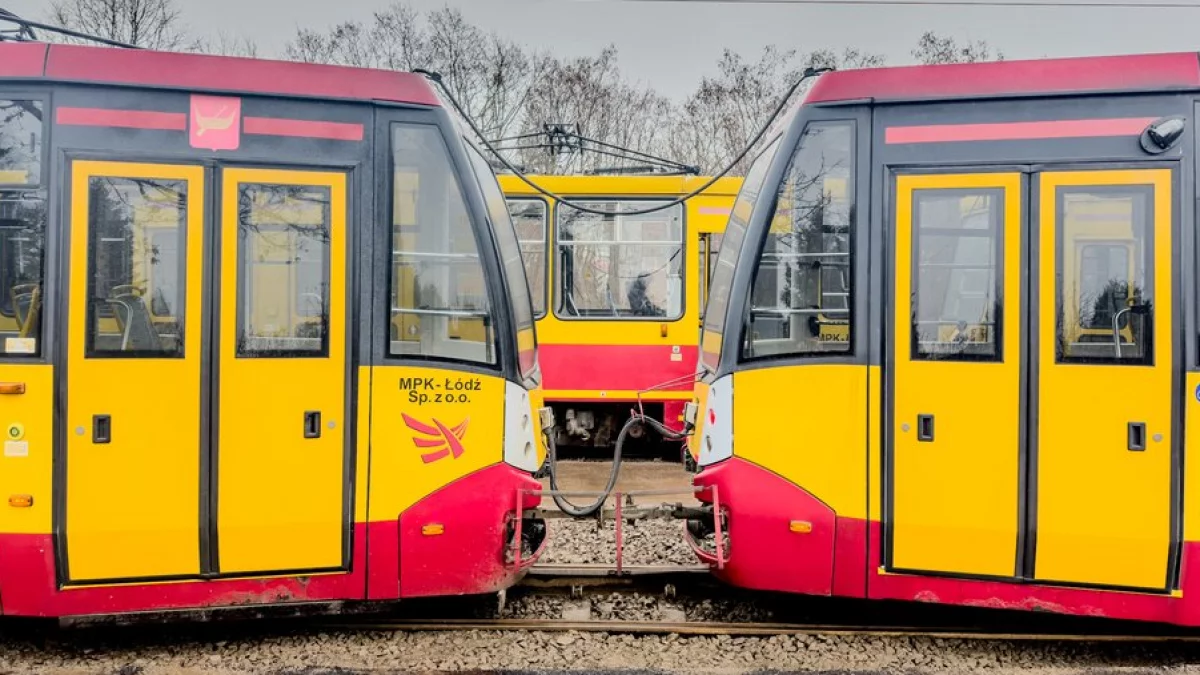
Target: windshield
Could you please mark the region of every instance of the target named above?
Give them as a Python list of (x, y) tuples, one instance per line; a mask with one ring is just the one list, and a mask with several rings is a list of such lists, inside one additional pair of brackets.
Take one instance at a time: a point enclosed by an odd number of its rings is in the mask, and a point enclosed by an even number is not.
[(480, 152), (474, 145), (468, 142), (470, 161), (483, 191), (487, 208), (501, 256), (507, 282), (508, 295), (512, 304), (518, 339), (518, 352), (521, 374), (526, 379), (534, 377), (537, 365), (534, 326), (534, 315), (524, 262), (506, 201), (493, 171)]
[(731, 211), (712, 276), (701, 341), (701, 364), (710, 371), (715, 370), (719, 359), (721, 339), (726, 323), (726, 312), (730, 296), (733, 275), (750, 216), (762, 190), (762, 183), (780, 142), (780, 135), (776, 137), (755, 160), (747, 174)]
[(683, 208), (677, 205), (647, 214), (627, 215), (621, 212), (668, 204), (664, 202), (608, 200), (592, 200), (582, 203), (585, 207), (606, 213), (599, 215), (576, 209), (566, 203), (558, 206), (557, 246), (560, 264), (558, 280), (560, 290), (557, 311), (560, 316), (572, 318), (679, 319), (683, 311)]

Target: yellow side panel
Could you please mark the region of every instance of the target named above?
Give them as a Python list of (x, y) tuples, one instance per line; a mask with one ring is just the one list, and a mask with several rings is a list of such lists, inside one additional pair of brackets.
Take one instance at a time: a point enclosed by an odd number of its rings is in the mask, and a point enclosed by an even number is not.
[[(226, 573), (333, 568), (343, 564), (344, 498), (345, 425), (346, 369), (346, 175), (330, 173), (229, 169), (223, 173), (224, 184), (220, 316), (220, 388), (216, 462), (219, 570)], [(239, 290), (239, 220), (238, 185), (257, 184), (321, 186), (330, 187), (328, 356), (237, 357), (240, 328), (238, 305), (243, 299)], [(320, 437), (304, 438), (305, 413), (320, 411)], [(291, 316), (270, 316), (257, 329), (267, 330), (276, 325), (284, 336)], [(246, 318), (265, 320), (251, 314)]]
[[(1021, 193), (1020, 176), (1011, 173), (944, 176), (902, 176), (897, 178), (896, 229), (895, 363), (892, 430), (892, 565), (905, 570), (1011, 577), (1015, 574), (1018, 515), (1020, 380), (1019, 332)], [(1003, 299), (1002, 360), (985, 362), (911, 359), (914, 280), (912, 273), (914, 189), (1004, 189)], [(918, 415), (934, 416), (934, 441), (918, 442)]]
[[(0, 382), (25, 383), (25, 394), (0, 396), (0, 432), (3, 436), (4, 451), (0, 456), (0, 503), (0, 533), (47, 534), (51, 532), (52, 512), (53, 416), (54, 404), (53, 367), (46, 364), (16, 365), (0, 364)], [(11, 508), (6, 502), (11, 495), (30, 495), (34, 502), (30, 508)]]
[[(805, 365), (739, 371), (734, 376), (734, 448), (738, 457), (767, 468), (814, 495), (843, 517), (866, 518), (866, 439), (867, 367), (860, 365)], [(795, 393), (812, 392), (798, 406)]]
[(374, 521), (393, 521), (407, 508), (453, 481), (480, 469), (503, 461), (505, 386), (502, 378), (447, 369), (400, 366), (377, 366), (372, 369), (371, 471), (370, 518)]
[(371, 429), (371, 399), (372, 389), (371, 385), (372, 369), (368, 366), (360, 366), (358, 370), (358, 397), (355, 411), (357, 415), (356, 442), (356, 485), (361, 487), (355, 491), (355, 510), (354, 521), (359, 524), (368, 521), (368, 509)]
[[(1154, 365), (1057, 364), (1055, 332), (1056, 285), (1044, 280), (1040, 290), (1039, 413), (1037, 452), (1037, 543), (1035, 576), (1038, 580), (1145, 588), (1164, 588), (1166, 583), (1171, 512), (1170, 491), (1172, 432), (1172, 317), (1176, 309), (1172, 294), (1171, 172), (1167, 170), (1044, 173), (1041, 185), (1041, 279), (1054, 279), (1059, 225), (1055, 199), (1060, 186), (1154, 185), (1153, 223), (1154, 273), (1152, 282)], [(1129, 451), (1127, 423), (1144, 422), (1147, 437), (1144, 451)]]
[[(1186, 378), (1183, 393), (1183, 407), (1185, 436), (1184, 441), (1184, 448), (1200, 448), (1200, 372), (1188, 372)], [(1182, 507), (1186, 513), (1200, 503), (1200, 461), (1185, 461), (1183, 467), (1184, 471), (1183, 482), (1184, 492), (1182, 502)], [(1183, 520), (1183, 540), (1189, 542), (1200, 541), (1200, 518), (1185, 518)]]
[[(198, 574), (200, 567), (199, 545), (200, 387), (202, 264), (205, 192), (203, 168), (77, 161), (73, 165), (68, 332), (66, 449), (67, 459), (66, 529), (69, 577), (75, 581)], [(188, 184), (186, 317), (184, 358), (84, 358), (88, 288), (88, 225), (89, 180), (90, 176), (185, 180)], [(93, 415), (111, 415), (111, 443), (97, 444), (92, 441)]]
[(870, 365), (868, 369), (868, 403), (867, 407), (868, 423), (867, 437), (869, 486), (868, 495), (868, 519), (873, 522), (880, 522), (882, 518), (882, 467), (883, 461), (881, 443), (881, 436), (883, 409), (882, 386), (883, 388), (882, 369), (876, 365)]

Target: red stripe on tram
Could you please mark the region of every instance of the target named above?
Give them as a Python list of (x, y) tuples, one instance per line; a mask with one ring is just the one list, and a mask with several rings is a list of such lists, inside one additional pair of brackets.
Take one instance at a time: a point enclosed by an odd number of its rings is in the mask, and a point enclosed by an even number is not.
[(362, 141), (364, 137), (363, 125), (349, 123), (258, 117), (247, 117), (243, 120), (245, 134), (311, 138), (348, 141)]
[(954, 142), (1051, 139), (1097, 137), (1136, 136), (1157, 118), (1117, 118), (1113, 119), (1090, 119), (1025, 122), (888, 127), (885, 132), (885, 144), (906, 144)]
[(59, 107), (56, 113), (56, 123), (62, 125), (128, 128), (151, 130), (161, 130), (182, 131), (186, 130), (187, 118), (186, 114), (148, 111), (90, 108)]

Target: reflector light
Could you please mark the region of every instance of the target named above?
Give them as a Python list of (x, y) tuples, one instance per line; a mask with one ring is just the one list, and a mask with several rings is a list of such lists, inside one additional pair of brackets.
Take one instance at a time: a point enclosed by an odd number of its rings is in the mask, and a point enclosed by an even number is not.
[(24, 382), (0, 382), (0, 394), (15, 395), (24, 394), (26, 388)]
[(790, 521), (789, 526), (789, 531), (796, 533), (811, 533), (812, 529), (812, 525), (811, 522), (805, 521)]
[(427, 524), (422, 527), (421, 531), (424, 536), (437, 536), (444, 533), (444, 526), (441, 524)]
[(11, 507), (18, 508), (27, 508), (32, 506), (33, 502), (33, 497), (30, 495), (11, 495), (9, 498), (9, 503)]

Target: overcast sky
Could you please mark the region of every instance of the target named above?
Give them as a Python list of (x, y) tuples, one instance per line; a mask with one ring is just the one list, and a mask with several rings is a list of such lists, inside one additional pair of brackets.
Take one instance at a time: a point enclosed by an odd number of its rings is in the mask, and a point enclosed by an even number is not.
[[(712, 70), (724, 47), (751, 55), (770, 44), (802, 50), (854, 46), (885, 55), (892, 64), (912, 61), (909, 52), (923, 31), (933, 30), (965, 40), (987, 40), (1011, 58), (1184, 50), (1200, 50), (1200, 0), (1196, 9), (1129, 8), (1033, 8), (829, 6), (698, 2), (633, 2), (617, 0), (403, 0), (421, 11), (448, 5), (460, 8), (473, 23), (526, 43), (539, 45), (562, 55), (594, 54), (609, 42), (618, 47), (622, 69), (630, 76), (676, 98), (687, 94), (703, 74)], [(189, 29), (195, 34), (225, 33), (249, 36), (259, 44), (261, 56), (277, 55), (299, 27), (323, 27), (349, 19), (369, 19), (372, 11), (387, 5), (391, 0), (179, 0)], [(50, 0), (0, 0), (0, 6), (29, 17), (45, 18)]]

